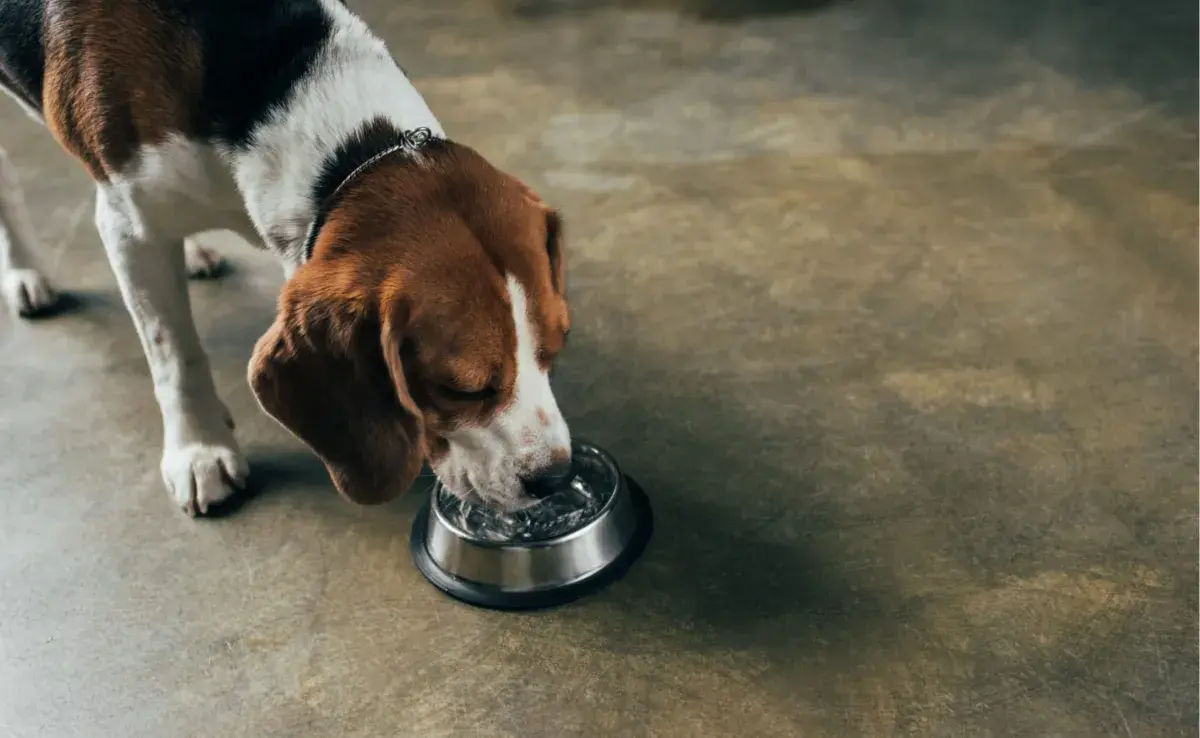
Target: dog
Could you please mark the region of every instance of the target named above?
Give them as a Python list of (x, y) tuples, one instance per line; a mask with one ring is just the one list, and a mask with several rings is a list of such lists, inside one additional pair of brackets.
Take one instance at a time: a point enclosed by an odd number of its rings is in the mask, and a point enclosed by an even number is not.
[[(571, 459), (571, 435), (548, 381), (570, 328), (562, 218), (519, 179), (496, 168), (470, 147), (451, 140), (379, 36), (338, 0), (0, 0), (0, 87), (46, 128), (96, 182), (95, 223), (147, 359), (163, 426), (162, 478), (175, 503), (190, 515), (202, 515), (243, 488), (249, 469), (235, 437), (232, 416), (218, 395), (191, 314), (186, 277), (210, 274), (220, 259), (193, 240), (202, 231), (230, 231), (277, 254), (286, 275), (274, 321), (254, 346), (247, 379), (262, 409), (317, 454), (342, 496), (363, 505), (387, 502), (411, 486), (425, 462), (453, 494), (509, 510), (530, 504), (529, 482), (563, 474)], [(34, 265), (36, 239), (12, 165), (0, 154), (0, 285), (9, 308), (28, 317), (52, 309), (57, 291)]]

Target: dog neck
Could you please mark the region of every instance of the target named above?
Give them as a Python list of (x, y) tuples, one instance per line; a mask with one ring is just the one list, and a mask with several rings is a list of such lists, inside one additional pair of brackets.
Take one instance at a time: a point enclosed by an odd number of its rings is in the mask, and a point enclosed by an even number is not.
[(327, 4), (335, 24), (309, 75), (298, 82), (286, 105), (255, 132), (253, 145), (234, 155), (234, 174), (252, 222), (269, 247), (279, 254), (291, 271), (305, 261), (308, 238), (325, 200), (341, 180), (338, 175), (349, 176), (355, 167), (399, 142), (394, 134), (426, 128), (432, 136), (445, 137), (444, 130), (414, 86), (390, 55), (383, 41), (372, 33), (364, 22), (337, 3)]

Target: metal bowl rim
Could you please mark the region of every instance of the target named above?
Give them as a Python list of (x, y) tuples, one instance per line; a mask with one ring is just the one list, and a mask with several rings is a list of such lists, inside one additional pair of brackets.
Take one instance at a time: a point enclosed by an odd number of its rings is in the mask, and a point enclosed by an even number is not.
[(607, 565), (574, 583), (550, 589), (514, 590), (501, 591), (493, 586), (458, 577), (441, 568), (427, 549), (427, 539), (430, 529), (430, 504), (423, 504), (414, 520), (409, 545), (415, 565), (424, 578), (441, 592), (456, 600), (475, 607), (503, 611), (536, 611), (560, 606), (594, 593), (621, 578), (645, 552), (654, 531), (654, 516), (648, 497), (636, 480), (623, 476), (624, 493), (633, 509), (637, 522), (635, 533), (621, 553)]
[(501, 550), (525, 550), (554, 547), (586, 534), (605, 520), (611, 513), (619, 497), (626, 493), (626, 483), (618, 463), (612, 455), (602, 448), (588, 441), (577, 439), (572, 442), (573, 453), (581, 451), (599, 458), (613, 473), (615, 477), (614, 489), (606, 502), (591, 520), (584, 525), (555, 537), (532, 541), (523, 544), (488, 540), (479, 538), (461, 529), (446, 519), (437, 503), (437, 498), (440, 482), (434, 485), (430, 492), (429, 507), (433, 514), (430, 518), (430, 524), (435, 524), (443, 527), (458, 539), (478, 547)]

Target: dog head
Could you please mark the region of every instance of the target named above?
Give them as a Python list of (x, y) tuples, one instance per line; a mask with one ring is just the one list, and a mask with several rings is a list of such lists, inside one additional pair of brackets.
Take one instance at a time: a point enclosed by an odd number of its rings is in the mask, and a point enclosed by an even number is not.
[(565, 258), (560, 217), (516, 179), (493, 168), (472, 150), (447, 141), (422, 148), (416, 159), (380, 163), (348, 186), (320, 229), (312, 257), (282, 289), (276, 321), (258, 341), (249, 368), (249, 381), (264, 410), (315, 451), (344, 497), (361, 504), (384, 503), (410, 487), (426, 459), (451, 492), (509, 510), (530, 502), (523, 485), (570, 463), (571, 438), (547, 378), (569, 330)]

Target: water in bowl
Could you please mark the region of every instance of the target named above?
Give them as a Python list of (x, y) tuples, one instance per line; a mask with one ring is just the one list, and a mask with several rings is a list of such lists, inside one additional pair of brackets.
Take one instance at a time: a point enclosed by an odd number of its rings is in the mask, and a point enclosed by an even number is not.
[(597, 517), (616, 490), (615, 473), (598, 458), (576, 454), (574, 473), (570, 481), (559, 486), (556, 491), (532, 506), (516, 512), (506, 513), (479, 503), (464, 501), (450, 493), (439, 482), (434, 489), (434, 503), (441, 514), (451, 525), (477, 539), (500, 543), (526, 543), (553, 539), (578, 529)]

